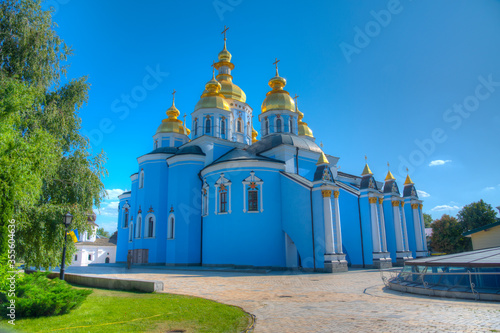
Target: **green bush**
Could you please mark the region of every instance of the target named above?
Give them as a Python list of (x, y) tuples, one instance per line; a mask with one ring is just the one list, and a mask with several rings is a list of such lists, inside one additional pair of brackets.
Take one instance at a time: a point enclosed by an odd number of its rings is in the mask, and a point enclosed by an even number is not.
[[(66, 282), (59, 279), (51, 279), (47, 278), (47, 273), (37, 272), (32, 274), (24, 274), (23, 278), (16, 281), (15, 301), (16, 311), (16, 316), (21, 318), (49, 316), (65, 314), (80, 305), (92, 291), (92, 290), (74, 288)], [(0, 295), (0, 315), (5, 318), (8, 312), (7, 306), (10, 304), (6, 294), (2, 292)]]

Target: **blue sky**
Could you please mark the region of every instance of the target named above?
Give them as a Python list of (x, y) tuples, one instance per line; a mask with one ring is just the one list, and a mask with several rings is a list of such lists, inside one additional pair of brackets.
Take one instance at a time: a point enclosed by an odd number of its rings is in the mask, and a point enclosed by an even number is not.
[[(463, 205), (482, 199), (494, 206), (500, 206), (500, 134), (500, 0), (440, 1), (320, 1), (316, 2), (227, 0), (203, 1), (112, 1), (50, 0), (45, 3), (54, 7), (58, 33), (74, 50), (67, 78), (87, 76), (91, 86), (89, 102), (80, 110), (83, 132), (90, 137), (94, 150), (107, 152), (109, 177), (103, 179), (111, 197), (103, 203), (97, 223), (112, 232), (116, 229), (117, 195), (130, 187), (130, 175), (138, 170), (136, 158), (152, 150), (154, 134), (171, 102), (171, 91), (176, 88), (176, 105), (190, 125), (190, 115), (211, 75), (211, 65), (223, 45), (222, 29), (228, 25), (228, 50), (233, 54), (234, 82), (244, 90), (256, 119), (268, 88), (267, 82), (274, 74), (274, 59), (278, 57), (280, 75), (287, 79), (287, 91), (299, 95), (299, 107), (318, 141), (323, 143), (325, 152), (340, 157), (341, 172), (361, 174), (365, 154), (377, 180), (384, 181), (388, 162), (401, 187), (408, 168), (424, 203), (424, 210), (437, 219), (444, 213), (455, 215)], [(254, 123), (256, 130), (260, 133), (260, 124)]]

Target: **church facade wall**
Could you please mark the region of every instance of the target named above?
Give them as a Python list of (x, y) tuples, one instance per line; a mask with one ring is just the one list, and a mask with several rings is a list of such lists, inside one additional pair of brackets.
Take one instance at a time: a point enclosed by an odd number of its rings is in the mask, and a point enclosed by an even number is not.
[(364, 246), (362, 245), (361, 236), (361, 227), (358, 202), (358, 196), (341, 188), (340, 190), (339, 199), (341, 219), (342, 235), (344, 253), (347, 254), (346, 259), (351, 266), (358, 267), (363, 267), (363, 262)]

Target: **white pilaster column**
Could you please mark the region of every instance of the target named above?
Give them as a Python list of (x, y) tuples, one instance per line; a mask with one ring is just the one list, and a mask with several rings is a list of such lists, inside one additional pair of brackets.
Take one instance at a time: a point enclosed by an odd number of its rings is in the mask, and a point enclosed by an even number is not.
[(381, 252), (379, 225), (377, 210), (376, 204), (377, 202), (377, 198), (375, 197), (369, 197), (368, 199), (370, 204), (371, 220), (372, 238), (373, 248), (373, 252)]
[(335, 191), (334, 192), (334, 201), (335, 219), (335, 223), (336, 229), (335, 227), (336, 241), (335, 243), (336, 247), (336, 253), (343, 253), (342, 250), (342, 239), (341, 228), (340, 219), (339, 200), (339, 196), (340, 192), (337, 190)]
[(394, 226), (396, 241), (396, 251), (401, 252), (405, 250), (404, 246), (403, 237), (402, 227), (401, 223), (400, 206), (399, 208), (400, 202), (398, 201), (392, 201), (391, 204), (392, 204), (394, 220)]
[(406, 252), (410, 251), (409, 248), (409, 244), (408, 237), (406, 220), (404, 207), (405, 203), (403, 200), (401, 203), (401, 210), (402, 222), (404, 241), (404, 249)]
[(379, 206), (380, 226), (382, 242), (382, 252), (387, 252), (387, 244), (385, 226), (385, 220), (383, 208), (383, 198), (379, 198), (378, 200)]
[(421, 225), (422, 230), (423, 244), (424, 251), (428, 251), (427, 246), (427, 242), (425, 230), (425, 223), (422, 210), (423, 206), (422, 204), (419, 204), (419, 209)]
[(414, 227), (416, 242), (416, 250), (420, 252), (423, 251), (423, 247), (422, 230), (420, 220), (420, 216), (418, 210), (418, 204), (413, 203), (415, 204), (411, 204), (412, 211), (413, 215)]
[(332, 215), (331, 198), (332, 190), (322, 190), (324, 213), (324, 222), (325, 244), (325, 254), (331, 254), (335, 253), (334, 239), (333, 232)]

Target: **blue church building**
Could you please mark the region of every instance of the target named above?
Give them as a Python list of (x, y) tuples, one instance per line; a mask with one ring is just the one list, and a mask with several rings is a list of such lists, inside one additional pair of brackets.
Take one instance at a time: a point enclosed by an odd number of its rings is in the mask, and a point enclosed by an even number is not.
[(285, 89), (287, 81), (279, 76), (277, 62), (275, 76), (269, 80), (270, 89), (263, 100), (258, 118), (261, 131), (260, 141), (252, 122), (253, 108), (246, 103), (246, 94), (233, 81), (232, 71), (234, 67), (224, 37), (224, 47), (214, 65), (214, 75), (207, 83), (192, 113), (191, 132), (179, 118), (180, 113), (173, 102), (153, 137), (153, 150), (137, 158), (137, 172), (131, 175), (131, 190), (120, 195), (116, 262), (126, 262), (130, 257), (134, 264), (257, 267), (278, 269), (301, 268), (308, 271), (333, 272), (346, 271), (349, 267), (389, 267), (402, 264), (407, 259), (426, 256), (427, 252), (421, 201), (411, 179), (407, 175), (402, 194), (390, 170), (383, 182), (377, 181), (366, 163), (361, 176), (340, 172), (337, 166), (339, 158), (325, 153), (317, 143), (294, 99)]

